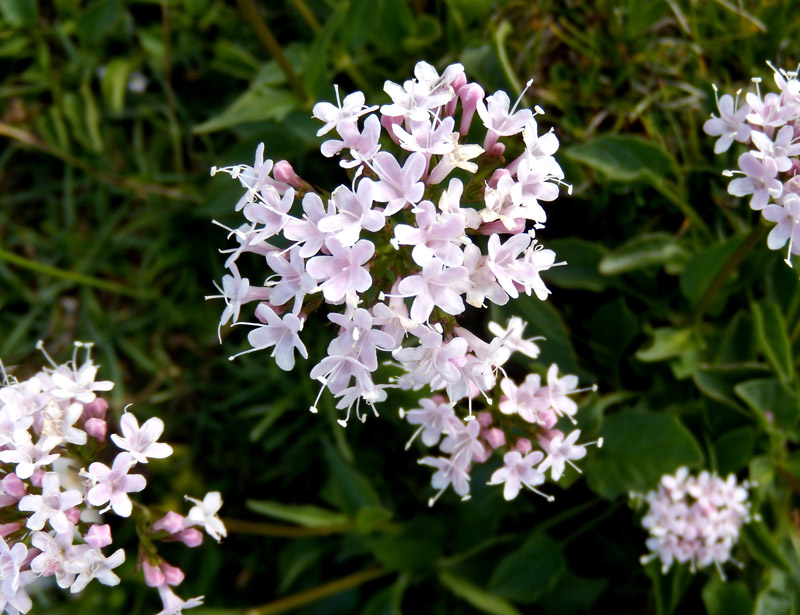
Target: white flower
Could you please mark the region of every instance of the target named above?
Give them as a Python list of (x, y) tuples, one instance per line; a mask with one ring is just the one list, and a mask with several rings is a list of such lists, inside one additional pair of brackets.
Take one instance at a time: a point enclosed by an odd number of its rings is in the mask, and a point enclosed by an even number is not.
[(504, 484), (504, 499), (509, 501), (517, 497), (522, 485), (551, 500), (553, 496), (545, 496), (534, 487), (545, 482), (545, 475), (532, 467), (542, 460), (543, 454), (537, 450), (523, 457), (519, 451), (512, 451), (504, 454), (504, 466), (493, 473), (489, 485)]
[(35, 512), (32, 516), (28, 518), (26, 525), (31, 530), (41, 530), (47, 521), (58, 534), (74, 531), (74, 526), (65, 516), (65, 511), (82, 503), (84, 498), (78, 490), (73, 489), (62, 492), (60, 488), (60, 482), (59, 475), (54, 472), (46, 472), (42, 479), (42, 495), (26, 495), (20, 501), (18, 506), (20, 511)]
[(160, 459), (170, 456), (173, 451), (172, 447), (165, 443), (156, 442), (163, 432), (164, 424), (162, 420), (156, 417), (149, 418), (140, 428), (136, 418), (131, 412), (125, 412), (120, 420), (120, 426), (123, 435), (111, 434), (111, 439), (119, 448), (130, 453), (131, 457), (140, 463), (148, 463), (148, 457)]
[(221, 538), (227, 536), (227, 531), (223, 523), (217, 515), (222, 503), (220, 492), (215, 491), (207, 493), (202, 502), (185, 495), (185, 499), (194, 503), (195, 505), (189, 512), (187, 516), (187, 527), (194, 525), (200, 525), (204, 527), (207, 533), (219, 542)]
[(162, 600), (164, 609), (155, 615), (181, 615), (183, 610), (202, 605), (204, 596), (199, 596), (185, 601), (176, 595), (166, 583), (158, 587), (159, 594)]

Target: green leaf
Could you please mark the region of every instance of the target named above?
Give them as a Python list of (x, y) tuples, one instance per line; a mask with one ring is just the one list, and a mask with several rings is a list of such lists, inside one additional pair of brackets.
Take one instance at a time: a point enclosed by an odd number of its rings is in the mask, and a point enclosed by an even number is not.
[(119, 113), (124, 109), (124, 105), (128, 81), (133, 68), (129, 60), (125, 58), (117, 58), (112, 60), (105, 66), (105, 70), (102, 77), (101, 87), (104, 99), (109, 108), (112, 112)]
[(575, 613), (592, 612), (592, 607), (609, 584), (609, 580), (604, 578), (589, 578), (578, 576), (568, 569), (561, 576), (555, 587), (538, 601), (546, 615), (574, 615)]
[(82, 40), (84, 44), (91, 47), (96, 45), (112, 31), (123, 15), (123, 8), (120, 0), (100, 0), (92, 3), (82, 12), (75, 25), (75, 31)]
[(670, 264), (683, 262), (687, 256), (685, 250), (679, 246), (673, 236), (665, 233), (651, 233), (637, 236), (603, 257), (599, 264), (599, 270), (603, 275), (612, 276), (651, 266), (662, 266)]
[[(328, 65), (331, 59), (329, 49), (334, 35), (344, 22), (348, 9), (349, 2), (340, 2), (333, 13), (328, 19), (323, 29), (316, 37), (310, 49), (308, 61), (302, 77), (304, 87), (310, 100), (320, 100), (320, 94), (329, 82), (327, 73)], [(323, 96), (323, 100), (328, 100)]]
[(590, 329), (594, 332), (592, 342), (599, 364), (617, 366), (623, 358), (629, 356), (628, 347), (640, 331), (636, 315), (630, 310), (623, 296), (618, 296), (617, 298), (601, 306), (595, 311), (590, 320)]
[(794, 602), (791, 596), (772, 588), (767, 588), (758, 594), (754, 615), (795, 615)]
[(791, 568), (788, 562), (779, 549), (773, 537), (763, 522), (752, 522), (742, 527), (740, 535), (747, 549), (751, 556), (765, 566), (777, 568), (786, 572), (791, 572)]
[(609, 179), (614, 181), (629, 182), (640, 180), (651, 182), (653, 178), (675, 173), (676, 165), (673, 159), (660, 145), (635, 135), (619, 135), (607, 134), (594, 139), (587, 143), (573, 146), (565, 150), (566, 156), (601, 172)]
[(253, 512), (283, 521), (287, 521), (305, 527), (315, 527), (345, 524), (350, 520), (342, 513), (311, 505), (298, 505), (284, 504), (273, 501), (246, 500), (246, 507)]
[(745, 363), (754, 361), (756, 356), (755, 352), (756, 338), (753, 324), (744, 311), (739, 311), (730, 322), (725, 331), (720, 342), (716, 358), (716, 363)]
[(478, 587), (462, 577), (443, 569), (439, 574), (439, 581), (457, 596), (461, 598), (477, 609), (491, 615), (521, 615), (520, 611), (505, 599), (495, 596), (483, 589)]
[(785, 382), (792, 380), (794, 376), (792, 353), (784, 318), (777, 305), (773, 303), (752, 304), (752, 312), (760, 347), (768, 360), (776, 370), (781, 379)]
[(662, 327), (652, 331), (653, 338), (648, 347), (642, 348), (635, 353), (636, 358), (644, 362), (656, 362), (680, 356), (686, 353), (695, 351), (697, 347), (692, 329), (677, 329), (669, 327)]
[(270, 120), (281, 121), (292, 111), (300, 105), (297, 98), (287, 90), (255, 84), (218, 115), (196, 126), (192, 131), (196, 134), (206, 134), (250, 122), (257, 122)]
[(360, 509), (366, 507), (379, 507), (380, 503), (378, 495), (369, 481), (352, 466), (345, 462), (333, 446), (327, 441), (323, 441), (323, 448), (328, 467), (331, 473), (333, 491), (339, 506), (351, 517), (355, 517)]
[(0, 11), (7, 22), (14, 28), (30, 27), (34, 25), (38, 18), (38, 9), (36, 0), (2, 0), (0, 3)]
[(703, 364), (696, 366), (693, 372), (693, 378), (698, 388), (710, 398), (723, 402), (737, 408), (742, 408), (734, 392), (734, 387), (745, 380), (769, 374), (767, 367), (751, 363), (735, 364), (711, 365)]
[(355, 519), (356, 530), (360, 533), (367, 533), (377, 526), (388, 521), (393, 517), (392, 512), (385, 508), (380, 506), (376, 507), (367, 507), (359, 509)]
[(674, 416), (663, 414), (627, 410), (606, 418), (600, 433), (604, 440), (603, 448), (597, 450), (591, 463), (586, 465), (585, 474), (589, 487), (604, 498), (611, 499), (631, 491), (644, 492), (653, 488), (662, 475), (673, 472), (680, 466), (696, 467), (703, 462), (702, 450), (688, 429)]
[(506, 314), (505, 318), (517, 314), (529, 323), (525, 333), (530, 336), (546, 336), (546, 341), (541, 346), (541, 354), (538, 360), (544, 364), (557, 363), (561, 371), (572, 373), (578, 372), (577, 361), (566, 326), (559, 313), (550, 302), (540, 300), (536, 297), (520, 296), (512, 305), (505, 308), (499, 308), (500, 312)]
[(782, 383), (775, 379), (757, 379), (740, 383), (733, 388), (736, 394), (743, 400), (768, 423), (773, 423), (777, 427), (783, 429), (789, 429), (796, 426), (800, 418), (800, 397), (795, 393), (787, 389)]
[(750, 427), (742, 427), (730, 431), (716, 440), (714, 445), (717, 455), (718, 472), (723, 476), (729, 473), (736, 472), (745, 467), (753, 452), (756, 438), (754, 429)]
[(707, 582), (702, 591), (702, 598), (708, 615), (751, 615), (753, 608), (753, 599), (746, 584), (740, 581), (734, 582), (724, 582), (716, 575), (712, 575), (711, 579)]
[(566, 569), (566, 561), (557, 542), (545, 534), (536, 534), (518, 549), (503, 558), (495, 569), (490, 581), (488, 588), (493, 594), (525, 604), (532, 604), (553, 588)]
[(745, 233), (728, 239), (721, 243), (692, 255), (688, 261), (683, 272), (680, 277), (680, 287), (682, 293), (693, 307), (697, 304), (709, 285), (725, 264), (729, 258), (744, 241)]
[(409, 522), (399, 527), (389, 529), (381, 536), (371, 539), (368, 543), (370, 549), (378, 560), (388, 569), (409, 571), (427, 568), (433, 566), (442, 553), (446, 530), (443, 522), (435, 517), (427, 514), (420, 514)]
[(547, 242), (546, 247), (555, 251), (558, 261), (566, 261), (567, 266), (553, 267), (544, 274), (546, 282), (561, 288), (587, 290), (595, 292), (604, 291), (610, 282), (598, 270), (601, 259), (607, 254), (607, 249), (600, 244), (579, 239), (562, 239)]

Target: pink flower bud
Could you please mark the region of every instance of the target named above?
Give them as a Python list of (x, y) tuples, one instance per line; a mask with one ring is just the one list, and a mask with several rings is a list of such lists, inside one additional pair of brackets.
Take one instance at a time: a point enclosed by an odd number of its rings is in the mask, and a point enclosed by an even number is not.
[(492, 417), (491, 413), (484, 411), (478, 413), (477, 418), (478, 423), (483, 427), (488, 427), (492, 422)]
[(142, 568), (146, 584), (151, 587), (158, 587), (165, 584), (165, 576), (160, 567), (158, 566), (153, 566), (146, 558), (142, 562)]
[(470, 83), (461, 87), (458, 91), (458, 96), (462, 104), (462, 114), (459, 131), (462, 135), (466, 135), (469, 131), (472, 120), (476, 111), (478, 102), (484, 98), (485, 93), (482, 87), (476, 83)]
[(530, 440), (526, 438), (519, 438), (515, 444), (515, 449), (523, 455), (526, 455), (532, 451), (532, 444)]
[(498, 428), (492, 428), (482, 432), (482, 435), (491, 448), (495, 449), (506, 444), (505, 432)]
[(107, 432), (107, 424), (105, 420), (93, 417), (87, 420), (84, 427), (87, 434), (101, 442), (105, 441)]
[(108, 408), (108, 403), (103, 399), (98, 397), (93, 401), (84, 407), (85, 413), (88, 412), (89, 416), (100, 419), (104, 419)]
[(98, 524), (92, 524), (84, 538), (87, 543), (94, 549), (100, 549), (111, 544), (112, 542), (112, 538), (110, 526), (106, 524), (102, 525)]
[(551, 409), (547, 409), (539, 412), (538, 417), (540, 422), (545, 430), (551, 429), (557, 422), (558, 418), (555, 412)]
[(64, 511), (65, 515), (69, 521), (73, 524), (77, 524), (80, 519), (81, 513), (80, 509), (76, 507), (72, 507)]
[(15, 474), (7, 474), (0, 482), (0, 488), (2, 488), (3, 493), (18, 500), (27, 495), (27, 493), (24, 482)]
[(500, 220), (496, 220), (490, 223), (482, 224), (478, 230), (481, 234), (490, 236), (499, 233), (517, 234), (525, 231), (526, 225), (524, 219), (514, 219), (515, 225), (510, 229), (506, 226), (504, 222)]
[(285, 183), (298, 190), (304, 187), (304, 182), (298, 177), (290, 163), (286, 160), (280, 160), (274, 164), (273, 171), (273, 176), (277, 181)]
[(506, 147), (503, 143), (498, 142), (493, 144), (490, 148), (486, 149), (487, 154), (489, 157), (500, 158), (505, 151)]
[(22, 522), (13, 522), (0, 525), (0, 537), (4, 538), (20, 529), (22, 526)]
[(184, 543), (188, 548), (193, 548), (201, 545), (203, 541), (203, 535), (201, 531), (193, 527), (184, 530), (174, 535), (177, 540)]
[(185, 518), (176, 512), (170, 511), (163, 517), (152, 525), (152, 531), (166, 531), (170, 534), (176, 534), (185, 528)]
[(456, 94), (451, 101), (447, 103), (445, 110), (445, 116), (453, 116), (455, 112), (458, 101), (458, 93), (460, 90), (467, 82), (466, 74), (462, 71), (454, 78), (450, 84), (455, 94)]
[(502, 177), (509, 176), (513, 174), (509, 169), (505, 168), (499, 168), (494, 171), (487, 183), (490, 188), (496, 189), (499, 182)]
[(33, 473), (30, 479), (30, 481), (33, 486), (41, 488), (42, 484), (42, 480), (45, 473), (45, 471), (38, 467)]
[(166, 583), (173, 586), (176, 586), (181, 584), (185, 577), (183, 571), (179, 568), (171, 565), (166, 562), (162, 562), (161, 567)]

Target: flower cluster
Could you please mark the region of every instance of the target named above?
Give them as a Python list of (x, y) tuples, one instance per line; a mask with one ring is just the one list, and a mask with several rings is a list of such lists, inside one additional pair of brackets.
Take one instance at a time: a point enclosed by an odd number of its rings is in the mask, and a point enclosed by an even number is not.
[[(219, 325), (238, 324), (242, 305), (254, 301), (256, 320), (248, 336), (251, 352), (269, 348), (280, 369), (292, 370), (296, 354), (309, 358), (300, 334), (309, 315), (321, 309), (337, 329), (324, 357), (309, 371), (336, 399), (336, 408), (346, 412), (339, 424), (347, 425), (353, 407), (359, 420), (367, 419), (361, 402), (374, 412), (391, 387), (442, 392), (406, 415), (423, 429), (423, 442), (432, 446), (445, 433), (441, 448), (451, 456), (422, 460), (438, 469), (432, 481), (440, 491), (452, 484), (458, 494), (467, 495), (469, 465), (488, 456), (479, 423), (471, 423), (475, 399), (502, 417), (518, 416), (532, 438), (539, 437), (545, 453), (510, 452), (492, 482), (506, 484), (506, 497), (514, 497), (521, 483), (533, 487), (547, 468), (559, 476), (566, 460), (582, 457), (574, 433), (567, 438), (552, 429), (558, 416), (575, 414), (576, 406), (566, 395), (576, 392), (576, 377), (559, 378), (553, 365), (545, 387), (532, 375), (521, 385), (497, 376), (514, 350), (535, 358), (539, 351), (533, 341), (522, 339), (523, 322), (514, 318), (506, 328), (493, 324), (493, 338), (487, 342), (457, 323), (468, 306), (502, 305), (524, 293), (545, 300), (550, 293), (539, 274), (557, 264), (553, 250), (544, 249), (535, 237), (548, 218), (542, 204), (557, 199), (564, 174), (554, 156), (559, 144), (553, 130), (539, 134), (536, 117), (544, 111), (519, 108), (503, 90), (487, 96), (481, 86), (468, 80), (462, 64), (449, 65), (440, 75), (432, 65), (419, 61), (412, 78), (400, 84), (387, 81), (383, 87), (391, 103), (367, 107), (363, 92), (351, 93), (335, 104), (320, 102), (314, 106), (313, 115), (324, 123), (317, 136), (337, 132), (320, 146), (324, 157), (338, 157), (350, 180), (327, 193), (298, 176), (288, 162), (265, 160), (263, 143), (257, 150), (254, 164), (212, 169), (212, 175), (222, 171), (239, 180), (246, 191), (236, 205), (247, 221), (229, 233), (239, 245), (229, 251), (219, 296), (226, 303)], [(255, 253), (273, 272), (260, 287), (238, 272), (242, 254)], [(389, 353), (401, 374), (387, 382), (375, 382), (379, 351)], [(464, 421), (452, 409), (463, 401), (466, 405)], [(319, 395), (310, 410), (316, 413)]]
[[(91, 344), (76, 343), (72, 360), (59, 366), (49, 358), (40, 342), (39, 347), (52, 365), (21, 382), (4, 372), (0, 394), (0, 593), (0, 612), (15, 615), (28, 612), (33, 605), (25, 587), (39, 577), (54, 577), (58, 586), (77, 594), (93, 579), (104, 585), (116, 585), (121, 580), (113, 571), (126, 560), (124, 548), (112, 549), (111, 526), (103, 521), (103, 514), (110, 511), (119, 517), (135, 517), (140, 535), (139, 563), (148, 584), (158, 588), (165, 607), (159, 615), (177, 615), (181, 610), (201, 603), (201, 597), (184, 602), (171, 590), (185, 578), (181, 570), (162, 561), (154, 544), (159, 540), (179, 540), (191, 547), (202, 543), (201, 526), (216, 538), (226, 532), (215, 514), (220, 505), (219, 494), (212, 493), (190, 510), (187, 519), (168, 512), (169, 525), (163, 520), (149, 524), (151, 512), (139, 503), (134, 506), (129, 494), (140, 492), (146, 487), (145, 475), (132, 471), (149, 460), (166, 458), (174, 452), (169, 445), (158, 441), (165, 426), (159, 418), (151, 418), (140, 426), (133, 414), (126, 412), (120, 420), (120, 432), (109, 435), (118, 451), (110, 458), (106, 453), (108, 403), (96, 393), (112, 390), (114, 382), (96, 380), (97, 368), (90, 356)], [(79, 366), (77, 352), (84, 347), (86, 356)]]
[(791, 254), (800, 254), (800, 181), (797, 174), (800, 169), (800, 83), (797, 72), (776, 69), (768, 63), (773, 70), (778, 93), (772, 92), (762, 96), (759, 85), (761, 78), (754, 78), (756, 92), (746, 93), (745, 104), (739, 105), (739, 91), (735, 97), (724, 95), (717, 100), (720, 117), (714, 116), (703, 124), (706, 134), (718, 137), (714, 149), (715, 153), (726, 152), (734, 141), (750, 145), (750, 151), (741, 155), (738, 160), (739, 170), (723, 172), (728, 178), (740, 174), (729, 183), (728, 192), (735, 196), (750, 196), (750, 208), (760, 211), (766, 220), (777, 223), (768, 236), (767, 242), (770, 249), (780, 249), (789, 241), (786, 261), (791, 267)]
[(676, 560), (679, 564), (689, 562), (692, 570), (714, 564), (724, 580), (722, 564), (729, 560), (735, 563), (730, 553), (738, 538), (740, 527), (752, 519), (748, 501), (748, 482), (739, 484), (732, 473), (725, 480), (706, 471), (701, 472), (698, 477), (690, 476), (687, 467), (681, 467), (675, 474), (663, 476), (657, 490), (648, 492), (644, 497), (650, 508), (642, 521), (643, 527), (651, 533), (645, 544), (651, 552), (641, 558), (643, 565), (659, 557), (665, 574)]

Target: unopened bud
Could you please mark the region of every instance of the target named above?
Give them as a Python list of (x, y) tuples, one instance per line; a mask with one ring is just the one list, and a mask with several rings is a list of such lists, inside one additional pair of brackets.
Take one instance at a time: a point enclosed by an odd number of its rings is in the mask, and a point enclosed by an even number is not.
[(192, 548), (200, 546), (203, 541), (203, 535), (201, 531), (193, 527), (184, 530), (174, 535), (177, 540), (184, 543), (187, 547)]
[(87, 434), (101, 442), (105, 441), (107, 433), (107, 424), (105, 420), (93, 417), (87, 420), (84, 426)]
[(185, 527), (185, 518), (181, 515), (170, 510), (166, 515), (154, 523), (152, 526), (152, 531), (165, 531), (172, 535), (182, 531)]
[(91, 547), (95, 549), (100, 549), (111, 544), (112, 540), (111, 530), (109, 524), (92, 524), (84, 538)]

